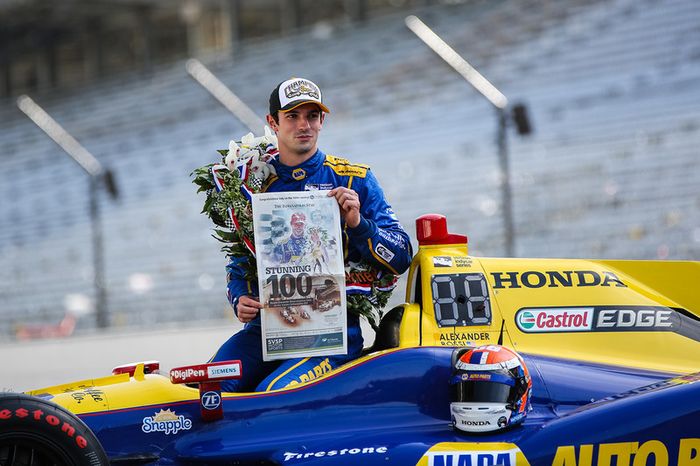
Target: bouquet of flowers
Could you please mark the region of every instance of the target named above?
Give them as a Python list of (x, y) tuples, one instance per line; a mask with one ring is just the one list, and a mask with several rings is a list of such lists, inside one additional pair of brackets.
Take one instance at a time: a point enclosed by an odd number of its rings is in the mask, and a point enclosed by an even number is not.
[[(242, 137), (240, 142), (230, 141), (228, 150), (218, 150), (222, 158), (222, 162), (209, 164), (192, 171), (193, 181), (198, 187), (198, 192), (207, 193), (202, 212), (210, 218), (215, 225), (213, 237), (224, 244), (222, 251), (231, 256), (244, 257), (249, 259), (241, 264), (244, 268), (246, 280), (257, 281), (252, 208), (251, 202), (253, 194), (261, 192), (274, 178), (276, 174), (274, 166), (270, 163), (278, 154), (276, 136), (265, 126), (265, 134), (257, 138), (251, 132)], [(347, 301), (348, 311), (364, 316), (376, 331), (383, 314), (382, 309), (386, 305), (398, 279), (396, 275), (381, 272), (363, 261), (346, 265)], [(356, 283), (357, 277), (361, 277), (361, 283)]]
[[(192, 174), (194, 183), (198, 186), (198, 192), (206, 192), (206, 198), (202, 212), (210, 218), (215, 225), (213, 237), (225, 244), (221, 250), (231, 256), (248, 256), (253, 259), (255, 255), (251, 202), (252, 194), (260, 192), (264, 184), (275, 172), (274, 166), (269, 163), (278, 154), (276, 136), (265, 126), (265, 135), (255, 138), (251, 132), (244, 136), (240, 142), (230, 141), (228, 150), (218, 150), (223, 162), (209, 164), (194, 170)], [(249, 260), (246, 269), (246, 279), (257, 280), (254, 260)]]

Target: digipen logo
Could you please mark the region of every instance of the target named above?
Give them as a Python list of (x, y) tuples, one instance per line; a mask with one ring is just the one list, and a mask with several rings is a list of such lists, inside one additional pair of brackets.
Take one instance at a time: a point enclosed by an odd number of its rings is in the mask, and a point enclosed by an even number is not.
[(180, 370), (176, 369), (171, 371), (171, 377), (179, 380), (184, 379), (191, 377), (203, 377), (205, 374), (204, 370), (200, 369), (186, 368), (188, 369)]
[(214, 410), (218, 409), (221, 404), (221, 397), (219, 393), (215, 391), (209, 391), (204, 393), (201, 397), (201, 401), (202, 407), (208, 410)]

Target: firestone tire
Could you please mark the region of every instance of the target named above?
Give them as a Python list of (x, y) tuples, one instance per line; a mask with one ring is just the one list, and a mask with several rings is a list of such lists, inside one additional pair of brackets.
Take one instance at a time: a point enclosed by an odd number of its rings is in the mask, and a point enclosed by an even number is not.
[(0, 466), (88, 466), (109, 465), (109, 461), (97, 438), (79, 418), (56, 404), (42, 399), (22, 394), (0, 393)]

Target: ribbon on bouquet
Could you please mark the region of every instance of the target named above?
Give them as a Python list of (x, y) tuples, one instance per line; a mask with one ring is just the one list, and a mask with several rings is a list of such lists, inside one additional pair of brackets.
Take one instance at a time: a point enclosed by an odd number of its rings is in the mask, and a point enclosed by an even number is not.
[[(248, 237), (244, 235), (240, 227), (240, 223), (232, 206), (228, 206), (227, 212), (235, 228), (239, 233), (243, 242), (250, 252), (255, 256), (255, 247), (252, 241)], [(217, 165), (212, 166), (211, 170), (217, 192), (221, 192), (224, 188), (224, 179), (220, 172), (228, 172), (229, 170), (226, 166), (217, 164)], [(240, 190), (243, 195), (248, 201), (252, 201), (252, 194), (243, 181), (242, 181)], [(239, 166), (239, 172), (241, 175), (241, 180), (244, 180), (243, 173), (245, 171), (245, 165)]]

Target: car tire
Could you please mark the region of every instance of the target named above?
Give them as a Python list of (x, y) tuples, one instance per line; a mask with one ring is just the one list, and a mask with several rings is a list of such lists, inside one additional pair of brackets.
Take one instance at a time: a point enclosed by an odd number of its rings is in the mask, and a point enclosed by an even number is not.
[(49, 401), (23, 394), (3, 393), (0, 397), (0, 466), (42, 466), (46, 465), (89, 466), (108, 465), (109, 461), (101, 445), (90, 429), (76, 416), (65, 409)]

